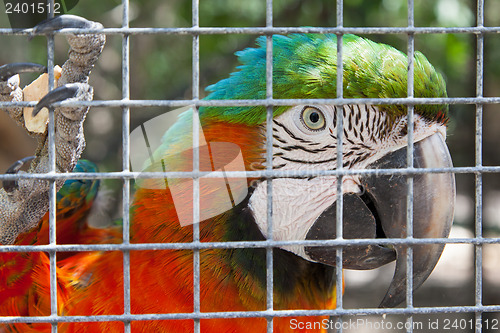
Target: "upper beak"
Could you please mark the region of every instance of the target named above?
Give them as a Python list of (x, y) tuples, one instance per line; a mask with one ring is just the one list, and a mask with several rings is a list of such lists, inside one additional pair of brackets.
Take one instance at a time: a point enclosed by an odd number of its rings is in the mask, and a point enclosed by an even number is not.
[[(381, 176), (361, 176), (360, 181), (364, 189), (362, 194), (344, 193), (343, 234), (344, 239), (375, 238), (407, 238), (407, 197), (408, 187), (407, 183), (408, 175), (383, 175)], [(413, 238), (444, 238), (448, 237), (453, 219), (455, 196), (455, 181), (453, 173), (425, 173), (413, 175)], [(343, 267), (349, 269), (373, 269), (396, 259), (395, 273), (386, 295), (379, 307), (395, 307), (406, 299), (406, 256), (408, 245), (398, 244), (391, 246), (374, 245), (343, 246)], [(414, 144), (414, 168), (452, 168), (452, 161), (443, 137), (439, 132)], [(444, 248), (444, 244), (420, 244), (410, 246), (413, 250), (413, 290), (417, 289), (428, 277), (437, 263)], [(317, 220), (307, 234), (306, 239), (331, 239), (336, 237), (336, 205), (334, 202)], [(369, 169), (407, 168), (407, 149), (404, 147), (383, 157), (366, 168)], [(306, 252), (312, 260), (331, 265), (336, 265), (336, 250), (331, 247), (306, 247)]]

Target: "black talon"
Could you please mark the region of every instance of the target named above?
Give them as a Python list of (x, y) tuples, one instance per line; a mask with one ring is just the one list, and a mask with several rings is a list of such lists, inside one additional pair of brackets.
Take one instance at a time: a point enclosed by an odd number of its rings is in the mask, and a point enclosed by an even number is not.
[(14, 174), (18, 172), (24, 164), (31, 161), (37, 157), (35, 156), (29, 156), (19, 160), (14, 163), (7, 169), (5, 173), (8, 174)]
[[(5, 173), (8, 174), (15, 174), (19, 172), (23, 165), (35, 159), (35, 156), (29, 156), (15, 162), (7, 169)], [(3, 188), (8, 192), (12, 192), (17, 186), (17, 181), (13, 180), (4, 180), (3, 183)]]
[(34, 27), (32, 33), (35, 34), (41, 34), (67, 28), (87, 29), (98, 28), (103, 27), (99, 24), (94, 22), (78, 16), (72, 15), (61, 15), (43, 21)]
[(78, 92), (81, 88), (81, 85), (77, 83), (69, 84), (57, 88), (53, 90), (43, 97), (38, 103), (35, 107), (32, 112), (34, 118), (44, 107), (48, 107), (54, 103), (57, 102), (72, 98), (77, 96)]
[(38, 72), (42, 73), (47, 72), (47, 68), (42, 65), (34, 63), (14, 63), (10, 64), (0, 66), (0, 81), (4, 81), (13, 76), (20, 73), (29, 72)]

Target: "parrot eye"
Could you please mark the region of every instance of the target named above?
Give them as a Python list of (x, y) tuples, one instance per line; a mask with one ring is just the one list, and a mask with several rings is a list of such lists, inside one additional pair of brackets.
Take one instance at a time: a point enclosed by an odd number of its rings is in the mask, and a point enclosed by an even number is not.
[(326, 125), (325, 117), (323, 113), (318, 108), (307, 106), (302, 110), (301, 116), (301, 120), (304, 125), (310, 130), (315, 131), (319, 131), (324, 129)]

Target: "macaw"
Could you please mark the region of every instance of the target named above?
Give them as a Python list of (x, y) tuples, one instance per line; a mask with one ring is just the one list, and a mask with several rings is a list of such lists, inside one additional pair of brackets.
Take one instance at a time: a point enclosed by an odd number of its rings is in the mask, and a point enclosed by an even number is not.
[[(342, 198), (337, 192), (338, 176), (325, 174), (294, 176), (293, 171), (327, 171), (337, 169), (337, 116), (343, 115), (342, 165), (345, 170), (355, 170), (405, 168), (407, 164), (407, 107), (403, 105), (350, 104), (342, 106), (310, 102), (298, 105), (275, 107), (272, 121), (272, 168), (284, 173), (272, 179), (251, 177), (234, 182), (227, 177), (222, 187), (219, 178), (199, 178), (200, 219), (195, 221), (193, 213), (193, 181), (189, 178), (138, 177), (130, 211), (130, 243), (188, 243), (193, 241), (193, 225), (198, 222), (200, 242), (262, 241), (269, 237), (277, 241), (336, 239), (336, 204), (343, 199), (343, 239), (370, 239), (403, 238), (407, 236), (407, 177), (403, 174), (348, 174), (342, 177)], [(199, 148), (199, 171), (266, 170), (266, 106), (204, 106), (197, 112), (192, 108), (182, 113), (144, 164), (144, 172), (193, 171), (193, 148)], [(266, 248), (202, 248), (200, 252), (200, 312), (266, 311)], [(123, 255), (121, 251), (57, 253), (58, 314), (63, 315), (119, 315), (124, 313)], [(275, 98), (306, 99), (328, 99), (336, 97), (337, 36), (322, 34), (273, 35), (273, 93)], [(316, 309), (335, 309), (336, 291), (335, 269), (337, 247), (318, 244), (307, 245), (290, 243), (273, 248), (273, 310)], [(130, 293), (132, 314), (192, 313), (194, 309), (193, 287), (193, 249), (130, 250)], [(345, 98), (402, 98), (407, 96), (407, 56), (394, 48), (352, 35), (343, 35), (343, 94)], [(0, 257), (0, 315), (50, 315), (49, 260), (46, 253), (3, 253)], [(103, 230), (89, 227), (87, 218), (98, 188), (98, 181), (66, 181), (57, 196), (57, 243), (122, 243), (122, 234), (119, 224)], [(442, 238), (448, 236), (453, 216), (455, 189), (453, 173), (416, 173), (413, 177), (413, 238)], [(453, 166), (445, 141), (448, 112), (447, 105), (424, 104), (414, 107), (414, 168), (448, 168)], [(236, 53), (242, 65), (228, 77), (209, 87), (208, 100), (266, 99), (266, 38), (259, 37), (256, 46)], [(372, 269), (396, 260), (396, 271), (381, 307), (394, 307), (406, 299), (406, 246), (400, 242), (377, 244), (343, 246), (342, 265), (343, 269)], [(416, 52), (414, 59), (414, 97), (446, 97), (445, 81), (421, 53)], [(258, 318), (216, 318), (200, 320), (201, 332), (266, 332), (267, 320), (265, 315)], [(443, 244), (419, 244), (413, 246), (413, 288), (418, 288), (431, 273), (443, 250)], [(325, 332), (325, 316), (277, 317), (273, 318), (274, 332)], [(131, 321), (133, 332), (192, 332), (193, 319), (157, 320)], [(123, 332), (123, 322), (58, 323), (59, 332)], [(48, 217), (44, 216), (37, 228), (17, 236), (16, 244), (46, 244)], [(3, 331), (50, 331), (50, 325), (42, 323), (17, 323), (4, 326)], [(268, 187), (272, 189), (272, 235), (268, 235)], [(193, 146), (193, 122), (199, 115), (199, 147)], [(76, 167), (77, 172), (96, 171), (90, 162), (81, 160)], [(230, 169), (239, 155), (243, 166)]]

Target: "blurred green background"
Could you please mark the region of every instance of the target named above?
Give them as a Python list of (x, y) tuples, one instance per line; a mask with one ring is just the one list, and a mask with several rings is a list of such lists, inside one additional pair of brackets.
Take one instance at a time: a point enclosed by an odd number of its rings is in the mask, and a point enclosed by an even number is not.
[[(135, 35), (130, 37), (130, 90), (132, 99), (190, 99), (192, 95), (192, 37), (188, 35)], [(476, 97), (476, 35), (468, 33), (456, 34), (416, 34), (415, 49), (424, 53), (430, 61), (446, 78), (449, 97)], [(454, 245), (451, 262), (462, 262), (465, 266), (444, 266), (442, 276), (429, 280), (415, 296), (415, 305), (474, 305), (474, 258), (472, 245)], [(121, 131), (122, 117), (120, 108), (92, 108), (85, 126), (87, 145), (84, 157), (97, 162), (103, 171), (116, 171), (121, 169)], [(201, 35), (200, 40), (200, 89), (202, 97), (206, 95), (204, 87), (228, 76), (238, 64), (234, 52), (254, 45), (255, 35)], [(265, 0), (236, 1), (232, 0), (200, 0), (200, 27), (238, 27), (265, 26)], [(344, 5), (344, 27), (403, 27), (407, 25), (407, 0), (345, 0)], [(415, 27), (468, 27), (477, 25), (476, 0), (416, 0), (414, 11)], [(336, 26), (336, 3), (332, 0), (275, 0), (273, 4), (273, 24), (280, 27), (312, 26), (327, 27)], [(192, 20), (192, 2), (183, 0), (143, 0), (130, 2), (130, 27), (190, 27)], [(476, 105), (451, 105), (448, 143), (455, 166), (475, 166)], [(111, 35), (91, 77), (96, 100), (121, 99), (121, 76), (122, 38), (118, 35)], [(37, 37), (30, 41), (24, 36), (0, 35), (0, 64), (20, 61), (47, 62), (45, 37)], [(472, 237), (474, 229), (475, 178), (473, 174), (457, 175), (457, 209), (453, 236)], [(34, 143), (0, 113), (0, 171), (19, 158), (29, 155), (35, 148)], [(500, 237), (500, 175), (486, 173), (483, 178), (483, 232), (485, 237)], [(389, 279), (391, 274), (377, 272), (353, 277), (353, 285), (347, 280), (345, 307), (374, 306), (385, 289), (372, 281), (379, 276)], [(482, 158), (484, 165), (500, 166), (500, 105), (484, 105)], [(120, 27), (122, 18), (121, 2), (116, 0), (98, 1), (82, 0), (70, 13), (103, 23), (104, 27)], [(486, 33), (484, 52), (484, 96), (500, 97), (500, 35)], [(483, 304), (499, 304), (500, 273), (496, 265), (500, 260), (498, 245), (484, 246), (483, 281), (484, 285)], [(132, 129), (147, 120), (164, 113), (168, 109), (148, 107), (131, 109)], [(485, 26), (500, 26), (500, 0), (485, 0)], [(405, 52), (407, 48), (407, 36), (402, 34), (364, 36), (373, 40), (389, 44)], [(56, 38), (56, 63), (62, 64), (67, 56), (67, 46), (64, 36)], [(0, 10), (0, 28), (10, 28), (5, 13)], [(120, 181), (107, 181), (108, 188), (121, 189)], [(25, 85), (35, 78), (26, 74), (22, 79)], [(474, 318), (472, 314), (459, 314), (457, 318)]]

